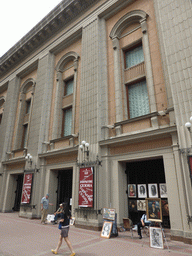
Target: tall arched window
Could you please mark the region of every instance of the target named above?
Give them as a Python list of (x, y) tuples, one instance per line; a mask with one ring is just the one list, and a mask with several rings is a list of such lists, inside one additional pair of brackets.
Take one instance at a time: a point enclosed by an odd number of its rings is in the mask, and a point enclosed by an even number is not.
[(71, 135), (74, 131), (75, 127), (74, 128), (75, 122), (75, 102), (76, 96), (77, 76), (77, 72), (79, 55), (74, 52), (69, 52), (62, 57), (59, 61), (56, 67), (57, 77), (56, 82), (57, 80), (55, 99), (54, 111), (53, 130), (52, 138), (55, 139)]
[(5, 97), (1, 96), (3, 97), (0, 97), (0, 125), (2, 120), (3, 114), (4, 109), (3, 106), (5, 102)]
[(33, 98), (35, 87), (35, 83), (34, 79), (27, 79), (23, 84), (21, 87), (20, 92), (20, 99), (18, 113), (18, 118), (17, 122), (16, 129), (14, 144), (14, 150), (19, 149), (27, 148), (28, 138), (28, 136), (30, 124), (32, 110)]
[[(114, 64), (115, 86), (116, 114), (116, 122), (123, 121), (123, 113), (125, 113), (126, 120), (151, 113), (156, 111), (156, 104), (151, 63), (149, 47), (149, 42), (147, 28), (147, 15), (144, 11), (136, 10), (128, 13), (118, 20), (118, 21), (111, 30), (110, 37), (112, 39), (114, 54)], [(136, 39), (129, 40), (131, 37)], [(123, 91), (122, 88), (122, 84), (124, 84)], [(131, 36), (135, 33), (134, 37)], [(122, 68), (120, 65), (122, 62)], [(123, 110), (123, 104), (125, 107)]]

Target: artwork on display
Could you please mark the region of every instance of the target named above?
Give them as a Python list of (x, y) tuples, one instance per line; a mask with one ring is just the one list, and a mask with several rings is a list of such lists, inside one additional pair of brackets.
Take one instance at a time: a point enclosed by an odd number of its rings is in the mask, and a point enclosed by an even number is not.
[(147, 198), (146, 200), (147, 212), (146, 210), (147, 215), (147, 219), (154, 222), (162, 222), (162, 212), (161, 203), (161, 199), (157, 198), (158, 199), (151, 198)]
[(148, 184), (149, 198), (158, 198), (158, 193), (157, 184)]
[(130, 212), (136, 212), (137, 210), (137, 200), (129, 200), (129, 206), (128, 207)]
[(146, 211), (146, 201), (144, 200), (137, 200), (137, 210), (140, 211)]
[(146, 184), (138, 184), (138, 198), (146, 198), (147, 197), (147, 193)]
[(130, 197), (135, 198), (136, 196), (136, 185), (134, 184), (129, 184), (128, 187), (128, 197)]
[(160, 184), (159, 185), (160, 197), (163, 198), (167, 198), (167, 190), (166, 183), (162, 183)]
[(169, 216), (169, 211), (168, 200), (161, 200), (162, 210), (162, 215), (165, 216)]
[(163, 237), (161, 228), (151, 227), (150, 228), (150, 247), (161, 249), (164, 249)]
[(74, 225), (75, 223), (75, 217), (71, 217), (70, 220), (70, 225)]
[(102, 229), (101, 234), (100, 236), (104, 238), (110, 238), (112, 228), (112, 224), (114, 223), (110, 222), (104, 221)]
[(115, 209), (103, 208), (103, 219), (112, 220), (114, 221), (115, 219)]

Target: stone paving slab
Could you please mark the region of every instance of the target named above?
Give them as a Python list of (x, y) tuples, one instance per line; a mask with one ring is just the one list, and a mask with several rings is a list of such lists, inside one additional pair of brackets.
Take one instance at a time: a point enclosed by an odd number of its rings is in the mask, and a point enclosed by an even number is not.
[[(165, 230), (167, 240), (169, 248), (169, 251), (165, 244), (165, 250), (150, 248), (149, 243), (149, 237), (144, 236), (140, 241), (135, 231), (132, 239), (130, 231), (124, 232), (119, 232), (118, 236), (113, 238), (107, 239), (100, 237), (100, 232), (75, 228), (75, 226), (71, 226), (69, 234), (69, 238), (75, 251), (77, 256), (102, 256), (106, 255), (115, 256), (121, 255), (126, 256), (126, 255), (133, 256), (142, 255), (146, 256), (165, 255), (173, 256), (188, 255), (192, 255), (192, 245), (184, 244), (185, 243), (170, 240), (170, 234), (169, 230)], [(18, 217), (18, 213), (0, 213), (0, 256), (52, 256), (51, 249), (54, 249), (58, 243), (60, 231), (58, 229), (57, 225), (48, 224), (44, 225), (40, 224), (40, 220), (31, 220)], [(70, 255), (69, 249), (64, 241), (58, 254), (68, 256)]]

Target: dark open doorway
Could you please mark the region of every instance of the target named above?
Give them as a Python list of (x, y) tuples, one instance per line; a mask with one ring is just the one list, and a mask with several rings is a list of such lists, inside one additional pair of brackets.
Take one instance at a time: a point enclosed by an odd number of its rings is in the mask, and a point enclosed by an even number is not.
[(70, 202), (70, 200), (72, 197), (72, 185), (73, 173), (72, 169), (67, 169), (69, 170), (59, 170), (58, 173), (58, 178), (57, 201), (57, 207), (58, 207), (60, 203), (65, 202)]
[[(128, 196), (129, 213), (129, 217), (133, 222), (135, 224), (139, 221), (141, 217), (144, 212), (137, 209), (137, 205), (139, 201), (142, 201), (146, 199), (144, 198), (139, 198), (138, 193), (138, 185), (142, 184), (146, 185), (147, 193), (146, 197), (149, 197), (148, 184), (156, 184), (158, 190), (157, 197), (161, 199), (162, 207), (168, 205), (168, 199), (166, 198), (161, 198), (160, 194), (159, 185), (162, 184), (166, 184), (164, 168), (163, 159), (161, 158), (162, 159), (157, 159), (141, 161), (133, 162), (128, 162), (126, 165), (126, 169), (127, 179), (128, 185), (133, 183), (136, 188), (136, 196), (131, 198)], [(166, 211), (162, 211), (163, 213), (163, 226), (166, 227), (170, 227), (169, 215)]]
[(23, 181), (23, 174), (19, 174), (21, 175), (17, 175), (17, 180), (16, 178), (17, 184), (15, 192), (15, 198), (14, 207), (12, 209), (15, 211), (19, 211), (20, 209), (21, 197), (22, 193)]

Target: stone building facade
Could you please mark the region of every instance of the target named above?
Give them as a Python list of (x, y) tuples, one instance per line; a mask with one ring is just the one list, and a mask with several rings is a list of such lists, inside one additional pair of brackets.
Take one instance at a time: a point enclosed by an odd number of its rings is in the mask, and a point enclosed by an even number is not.
[[(76, 226), (95, 229), (100, 229), (103, 221), (102, 208), (114, 208), (117, 214), (117, 226), (123, 225), (123, 218), (131, 217), (136, 222), (143, 211), (131, 212), (130, 204), (144, 199), (139, 194), (139, 185), (144, 184), (147, 190), (146, 198), (150, 196), (150, 185), (155, 184), (157, 190), (156, 195), (163, 203), (169, 203), (169, 213), (162, 219), (171, 229), (172, 238), (190, 242), (192, 237), (192, 193), (189, 161), (191, 152), (191, 135), (185, 125), (192, 113), (190, 98), (191, 94), (192, 33), (190, 27), (192, 15), (190, 0), (149, 0), (102, 0), (94, 1), (68, 0), (62, 2), (0, 59), (0, 211), (5, 212), (17, 210), (20, 216), (28, 218), (40, 218), (40, 200), (46, 193), (50, 193), (50, 201), (55, 205), (48, 210), (52, 213), (62, 201), (70, 199), (72, 214), (76, 219)], [(94, 176), (93, 207), (79, 207), (79, 172), (81, 167), (92, 167)], [(26, 174), (32, 174), (33, 181), (31, 185), (30, 202), (24, 204), (21, 200)], [(89, 143), (88, 152), (83, 155), (79, 146), (83, 140)], [(128, 189), (129, 185), (135, 185), (137, 195), (130, 197)], [(160, 187), (163, 183), (167, 189), (166, 196), (162, 196)]]

